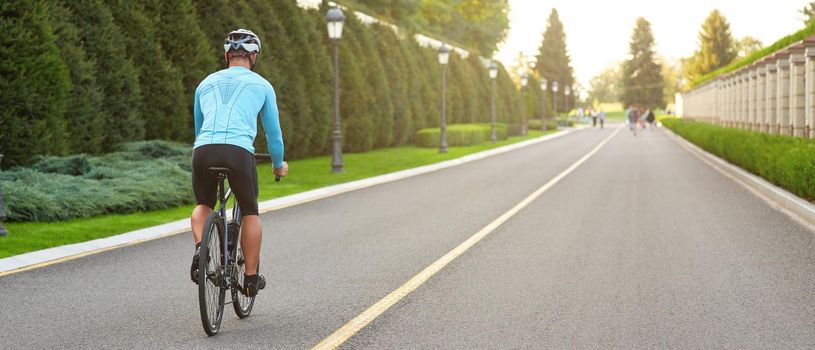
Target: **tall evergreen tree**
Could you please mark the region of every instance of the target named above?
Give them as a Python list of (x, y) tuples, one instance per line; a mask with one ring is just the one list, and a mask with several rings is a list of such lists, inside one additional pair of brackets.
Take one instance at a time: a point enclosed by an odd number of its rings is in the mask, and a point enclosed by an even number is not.
[(738, 51), (736, 47), (736, 43), (733, 38), (730, 31), (730, 26), (726, 18), (717, 10), (713, 10), (704, 22), (698, 36), (700, 48), (695, 52), (693, 56), (685, 61), (685, 75), (690, 80), (694, 80), (729, 64), (737, 57)]
[(60, 50), (60, 54), (67, 66), (70, 74), (71, 90), (67, 110), (64, 117), (66, 124), (68, 151), (74, 153), (98, 153), (102, 151), (102, 147), (105, 136), (105, 116), (102, 110), (104, 100), (98, 85), (95, 71), (96, 63), (94, 59), (88, 56), (82, 46), (78, 30), (74, 24), (70, 22), (71, 15), (69, 11), (61, 5), (55, 2), (48, 2), (51, 21), (56, 37), (56, 43)]
[(32, 0), (9, 0), (0, 3), (0, 42), (0, 117), (0, 153), (4, 154), (4, 164), (12, 166), (23, 164), (33, 156), (38, 154), (61, 153), (65, 152), (64, 131), (64, 115), (70, 90), (70, 83), (68, 69), (60, 57), (60, 50), (54, 43), (56, 39), (49, 23), (48, 10), (43, 2)]
[(394, 32), (389, 28), (383, 26), (375, 25), (372, 29), (372, 36), (375, 42), (374, 46), (378, 49), (376, 54), (381, 57), (383, 62), (388, 62), (384, 66), (387, 80), (389, 84), (389, 98), (392, 103), (393, 109), (392, 136), (388, 146), (398, 145), (406, 142), (412, 132), (412, 113), (408, 97), (409, 81), (411, 78), (407, 69), (407, 63), (404, 56), (400, 53), (401, 49), (400, 40)]
[(649, 21), (641, 17), (637, 20), (630, 44), (630, 59), (623, 63), (622, 91), (621, 100), (625, 105), (638, 104), (648, 108), (664, 107), (663, 89), (664, 83), (661, 73), (662, 66), (656, 61), (654, 49), (654, 39)]
[(107, 5), (114, 16), (114, 20), (122, 31), (128, 57), (131, 57), (138, 72), (142, 100), (140, 113), (144, 122), (146, 139), (182, 140), (188, 124), (187, 108), (183, 102), (185, 93), (180, 72), (172, 64), (165, 55), (164, 51), (156, 37), (153, 23), (145, 16), (143, 8), (140, 3), (129, 0), (106, 0)]
[(199, 16), (191, 1), (192, 0), (177, 0), (172, 2), (160, 0), (143, 0), (146, 15), (152, 21), (155, 28), (155, 35), (168, 60), (181, 74), (181, 80), (184, 90), (184, 101), (187, 123), (181, 134), (172, 138), (192, 142), (194, 129), (192, 113), (193, 109), (194, 92), (201, 80), (214, 71), (221, 60), (222, 46), (212, 47), (197, 21)]
[[(543, 35), (543, 40), (539, 49), (536, 66), (540, 76), (546, 79), (550, 82), (558, 82), (560, 88), (556, 95), (559, 101), (565, 101), (565, 91), (564, 87), (573, 85), (575, 80), (571, 60), (566, 47), (566, 37), (563, 26), (559, 18), (557, 10), (553, 9), (549, 17), (547, 27)], [(559, 103), (557, 107), (559, 112), (563, 112), (567, 111), (567, 103)], [(551, 89), (552, 84), (549, 84), (550, 94)]]
[(71, 10), (73, 23), (78, 27), (85, 52), (95, 59), (98, 84), (104, 96), (105, 128), (104, 150), (109, 150), (124, 142), (144, 139), (144, 123), (139, 113), (141, 105), (141, 92), (138, 79), (138, 74), (132, 62), (126, 54), (125, 36), (114, 22), (110, 10), (99, 0), (72, 0), (64, 1), (64, 5)]

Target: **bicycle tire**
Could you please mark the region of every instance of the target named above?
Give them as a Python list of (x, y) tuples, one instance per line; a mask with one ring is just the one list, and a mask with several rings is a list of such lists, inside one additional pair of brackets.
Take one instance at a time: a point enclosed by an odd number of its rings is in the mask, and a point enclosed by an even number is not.
[[(248, 317), (251, 313), (255, 301), (255, 297), (250, 297), (245, 295), (236, 288), (232, 288), (231, 292), (234, 310), (237, 316), (241, 319)], [(237, 275), (232, 278), (236, 278), (239, 285), (243, 287), (244, 283), (245, 263), (243, 259), (242, 249), (239, 247), (237, 250), (235, 263), (237, 267)]]
[(199, 274), (198, 278), (199, 300), (199, 305), (203, 328), (208, 335), (212, 336), (218, 333), (223, 317), (226, 289), (223, 283), (222, 245), (220, 241), (224, 231), (222, 219), (218, 213), (213, 212), (206, 218), (199, 256)]

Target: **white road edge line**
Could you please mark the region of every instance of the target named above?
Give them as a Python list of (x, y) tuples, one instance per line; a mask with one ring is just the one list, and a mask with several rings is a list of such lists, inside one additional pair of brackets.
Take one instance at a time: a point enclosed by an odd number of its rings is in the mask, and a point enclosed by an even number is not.
[(585, 155), (513, 207), (453, 249), (414, 276), (398, 288), (387, 295), (374, 304), (313, 347), (312, 350), (318, 350), (335, 349), (340, 346), (392, 306), (424, 283), (430, 278), (463, 253), (476, 244), (519, 212), (593, 156), (619, 132), (625, 125), (621, 125), (612, 133)]
[[(40, 250), (0, 259), (0, 277), (68, 261), (94, 254), (176, 235), (190, 231), (188, 218), (99, 239)], [(441, 162), (349, 182), (316, 189), (270, 200), (259, 203), (259, 213), (265, 213), (322, 199), (357, 190), (400, 180), (448, 168), (508, 152), (561, 137), (581, 129), (565, 129), (558, 132), (533, 139), (519, 142)]]

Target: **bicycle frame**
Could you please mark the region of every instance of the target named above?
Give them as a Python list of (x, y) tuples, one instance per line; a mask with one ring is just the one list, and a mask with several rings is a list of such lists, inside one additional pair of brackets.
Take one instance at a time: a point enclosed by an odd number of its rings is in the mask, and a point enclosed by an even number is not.
[[(224, 288), (228, 288), (233, 285), (231, 280), (236, 276), (232, 276), (232, 272), (231, 265), (235, 263), (229, 259), (232, 252), (229, 249), (230, 233), (226, 213), (226, 207), (228, 202), (232, 195), (231, 188), (225, 188), (225, 177), (221, 174), (219, 177), (218, 189), (219, 203), (218, 212), (224, 229), (224, 233), (222, 239), (223, 262), (224, 280)], [(241, 222), (240, 209), (239, 205), (236, 200), (235, 206), (232, 212), (232, 222), (236, 223), (238, 229), (236, 233), (239, 239)], [(237, 243), (234, 247), (237, 248)]]

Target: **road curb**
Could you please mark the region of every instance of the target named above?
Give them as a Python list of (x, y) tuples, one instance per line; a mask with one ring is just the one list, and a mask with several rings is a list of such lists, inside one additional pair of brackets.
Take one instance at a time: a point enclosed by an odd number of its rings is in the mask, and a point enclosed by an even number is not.
[(799, 197), (792, 193), (769, 182), (762, 178), (724, 160), (706, 151), (664, 127), (667, 134), (681, 146), (726, 176), (734, 180), (774, 207), (796, 220), (815, 230), (815, 205)]
[[(180, 220), (99, 239), (40, 250), (0, 259), (0, 276), (2, 276), (63, 262), (106, 251), (175, 235), (189, 231), (189, 218)], [(316, 189), (270, 200), (259, 203), (259, 213), (264, 213), (306, 203), (349, 192), (433, 172), (508, 152), (561, 137), (580, 129), (564, 129), (556, 133), (468, 155), (458, 158), (368, 178)]]

